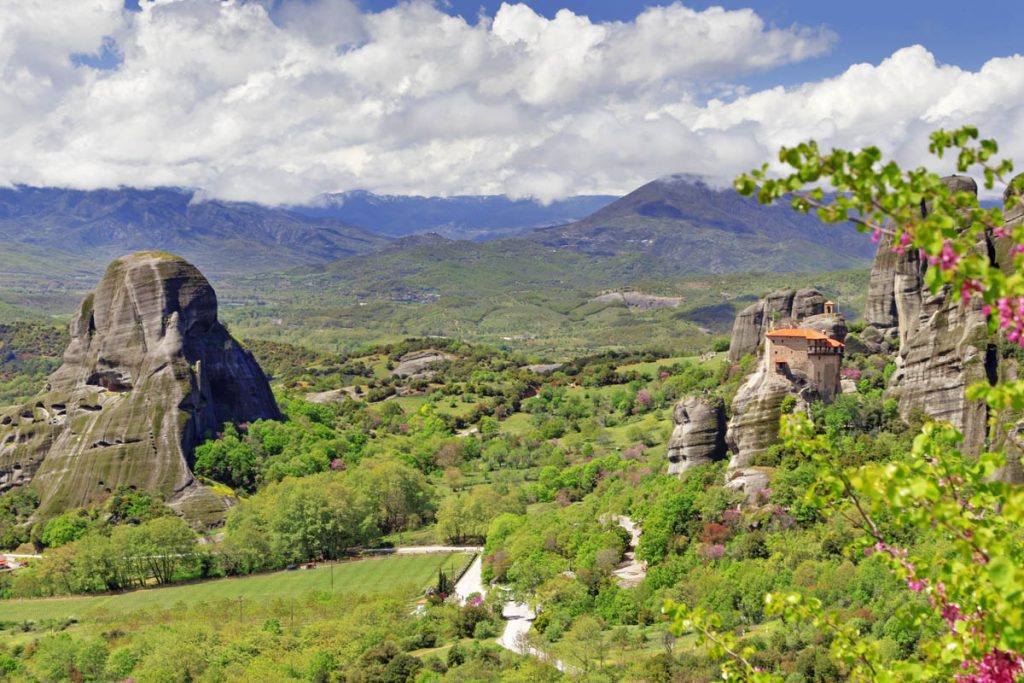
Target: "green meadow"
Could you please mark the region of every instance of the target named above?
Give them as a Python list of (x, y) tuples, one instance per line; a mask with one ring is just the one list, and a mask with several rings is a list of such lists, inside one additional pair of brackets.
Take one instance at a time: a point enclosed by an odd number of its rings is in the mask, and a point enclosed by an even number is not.
[(320, 565), (311, 570), (282, 571), (245, 577), (213, 580), (160, 588), (145, 589), (113, 595), (0, 601), (0, 621), (30, 621), (74, 618), (80, 621), (106, 613), (126, 614), (142, 610), (154, 610), (231, 600), (263, 602), (279, 598), (293, 598), (315, 592), (329, 592), (359, 595), (380, 592), (407, 592), (414, 595), (432, 583), (442, 568), (449, 574), (462, 568), (470, 557), (466, 553), (392, 556), (366, 559), (329, 565)]

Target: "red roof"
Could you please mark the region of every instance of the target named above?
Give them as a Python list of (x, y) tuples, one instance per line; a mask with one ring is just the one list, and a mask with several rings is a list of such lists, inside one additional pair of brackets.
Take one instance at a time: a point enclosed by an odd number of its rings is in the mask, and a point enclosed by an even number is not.
[(766, 336), (772, 338), (802, 338), (807, 340), (822, 341), (826, 341), (830, 347), (843, 347), (844, 344), (820, 332), (813, 330), (794, 328), (784, 328), (766, 333)]

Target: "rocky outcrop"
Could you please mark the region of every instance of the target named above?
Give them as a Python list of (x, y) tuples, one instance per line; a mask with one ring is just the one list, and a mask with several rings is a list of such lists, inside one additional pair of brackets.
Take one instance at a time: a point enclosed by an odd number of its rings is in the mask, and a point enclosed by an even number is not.
[(225, 424), (280, 416), (267, 380), (255, 360), (231, 336), (217, 318), (217, 297), (211, 285), (196, 268), (177, 256), (159, 252), (141, 252), (113, 261), (94, 293), (87, 296), (70, 326), (71, 338), (62, 366), (50, 377), (43, 393), (27, 404), (0, 414), (0, 490), (30, 484), (41, 496), (40, 515), (96, 501), (122, 484), (157, 493), (181, 514), (198, 523), (211, 521), (224, 511), (224, 502), (196, 481), (190, 468), (194, 447)]
[(748, 467), (729, 471), (726, 476), (725, 488), (735, 492), (744, 494), (749, 502), (753, 504), (766, 501), (772, 470), (769, 468)]
[(756, 303), (749, 306), (737, 315), (734, 324), (730, 343), (729, 358), (733, 363), (745, 355), (757, 352), (763, 341), (764, 335), (775, 321), (778, 325), (793, 326), (810, 317), (821, 315), (824, 311), (825, 298), (818, 290), (809, 288), (798, 290), (779, 290), (771, 293)]
[(453, 358), (450, 354), (432, 350), (427, 350), (407, 353), (399, 359), (399, 364), (390, 372), (393, 376), (403, 379), (430, 379), (436, 375), (436, 371), (431, 368)]
[(724, 458), (726, 454), (725, 436), (726, 426), (726, 413), (723, 399), (714, 397), (687, 397), (676, 404), (673, 414), (675, 427), (668, 445), (668, 475), (678, 475), (697, 465)]
[(845, 342), (848, 334), (848, 327), (846, 321), (842, 316), (834, 314), (820, 314), (807, 317), (799, 324), (799, 328), (804, 329), (808, 329), (817, 331), (841, 342)]
[[(1009, 482), (1024, 483), (1024, 415), (1017, 411), (1005, 410), (996, 415), (992, 436), (992, 446), (993, 450), (1006, 452), (1006, 464), (997, 474), (998, 478)], [(1009, 276), (1014, 269), (1013, 257), (1010, 251), (1010, 241), (1006, 239), (995, 239), (995, 254), (1000, 268)], [(1006, 382), (1018, 381), (1024, 374), (1017, 359), (1007, 359), (1000, 362), (999, 371), (999, 380)], [(1014, 229), (1024, 223), (1024, 203), (1019, 203), (1006, 210), (1004, 215), (1007, 228)], [(1008, 203), (1013, 195), (1010, 186), (1004, 193), (1004, 202)], [(1014, 179), (1019, 180), (1024, 174)]]
[(785, 377), (760, 366), (741, 386), (731, 405), (732, 417), (728, 425), (726, 443), (732, 455), (728, 466), (731, 470), (749, 467), (757, 454), (778, 442), (779, 423), (781, 415), (781, 404), (786, 396), (798, 394), (798, 386)]
[[(947, 286), (933, 295), (924, 281), (928, 264), (914, 248), (902, 254), (892, 250), (891, 238), (880, 243), (871, 275), (866, 315), (867, 326), (861, 338), (868, 344), (880, 344), (880, 339), (898, 339), (897, 369), (890, 381), (889, 393), (899, 399), (901, 415), (906, 419), (915, 411), (921, 411), (939, 420), (947, 420), (964, 431), (966, 451), (976, 453), (983, 449), (987, 432), (987, 413), (983, 403), (966, 399), (965, 388), (975, 382), (994, 378), (997, 362), (980, 301), (976, 297), (965, 304)], [(977, 193), (977, 185), (971, 178), (952, 176), (944, 179), (952, 191)], [(986, 236), (977, 248), (994, 254), (992, 239)], [(926, 216), (930, 207), (922, 206), (922, 214)]]

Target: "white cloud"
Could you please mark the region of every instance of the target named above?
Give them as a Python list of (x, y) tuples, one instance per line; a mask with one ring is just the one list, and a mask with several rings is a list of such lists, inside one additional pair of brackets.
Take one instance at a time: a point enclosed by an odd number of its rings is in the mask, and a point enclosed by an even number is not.
[[(921, 163), (926, 130), (969, 120), (1008, 141), (1021, 140), (1024, 76), (1022, 57), (992, 60), (976, 73), (939, 65), (923, 47), (906, 48), (879, 65), (856, 65), (832, 79), (795, 88), (749, 93), (735, 84), (740, 77), (824, 54), (836, 38), (824, 29), (768, 27), (753, 11), (692, 10), (680, 4), (649, 8), (631, 22), (596, 23), (564, 9), (549, 20), (523, 4), (506, 4), (474, 25), (418, 0), (378, 13), (361, 13), (350, 0), (294, 0), (276, 1), (156, 0), (137, 13), (124, 12), (120, 0), (77, 0), (73, 3), (0, 0), (0, 146), (0, 182), (95, 187), (121, 184), (198, 186), (217, 197), (272, 202), (302, 201), (324, 191), (360, 188), (392, 193), (504, 193), (552, 198), (579, 192), (621, 192), (668, 172), (688, 172), (722, 179), (771, 157), (779, 144), (815, 136), (828, 145), (878, 143), (910, 162)], [(110, 72), (72, 65), (70, 54), (99, 52), (106, 36), (115, 40), (124, 62)]]

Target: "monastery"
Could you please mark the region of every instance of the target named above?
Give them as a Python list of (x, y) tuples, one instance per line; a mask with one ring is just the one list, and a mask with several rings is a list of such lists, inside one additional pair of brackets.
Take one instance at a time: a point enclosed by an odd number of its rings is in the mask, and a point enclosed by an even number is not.
[[(776, 372), (790, 379), (803, 379), (814, 388), (825, 402), (831, 402), (841, 391), (840, 371), (844, 350), (844, 343), (815, 330), (796, 328), (784, 328), (770, 331), (766, 334), (765, 361), (768, 370)], [(834, 311), (834, 303), (825, 302), (826, 315)]]

